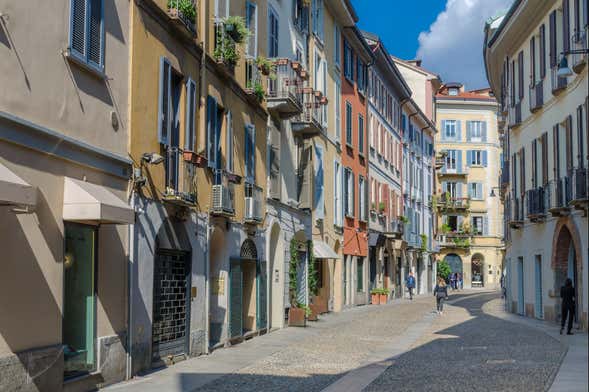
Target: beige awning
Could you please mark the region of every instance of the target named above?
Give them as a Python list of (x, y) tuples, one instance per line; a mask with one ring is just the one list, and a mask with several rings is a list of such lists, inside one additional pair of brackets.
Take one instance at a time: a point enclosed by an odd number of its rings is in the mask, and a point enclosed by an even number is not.
[(340, 256), (324, 242), (319, 240), (313, 240), (313, 252), (314, 258), (319, 259), (336, 259)]
[(102, 223), (129, 224), (134, 223), (134, 212), (132, 208), (103, 186), (65, 177), (64, 184), (63, 220), (67, 221), (72, 221)]
[(37, 189), (26, 182), (5, 166), (0, 163), (0, 205), (30, 206), (34, 206), (36, 203), (37, 193)]

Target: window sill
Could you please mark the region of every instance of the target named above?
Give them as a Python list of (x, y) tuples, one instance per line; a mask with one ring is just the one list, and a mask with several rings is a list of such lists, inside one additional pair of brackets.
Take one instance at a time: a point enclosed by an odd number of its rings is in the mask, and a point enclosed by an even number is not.
[(104, 67), (99, 68), (88, 63), (73, 52), (68, 47), (63, 53), (66, 59), (70, 62), (78, 66), (95, 77), (102, 80), (106, 79), (106, 75), (104, 71)]

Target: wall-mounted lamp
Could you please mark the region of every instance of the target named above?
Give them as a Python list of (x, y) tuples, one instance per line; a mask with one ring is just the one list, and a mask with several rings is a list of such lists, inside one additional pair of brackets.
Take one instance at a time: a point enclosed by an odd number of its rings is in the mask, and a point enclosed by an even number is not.
[(142, 156), (142, 160), (150, 164), (155, 165), (162, 163), (164, 161), (164, 157), (159, 154), (158, 154), (154, 152), (150, 153), (144, 153)]
[(573, 75), (573, 71), (569, 68), (568, 64), (567, 55), (574, 54), (589, 54), (589, 49), (577, 49), (571, 50), (561, 52), (562, 57), (561, 58), (557, 72), (557, 77), (568, 77)]

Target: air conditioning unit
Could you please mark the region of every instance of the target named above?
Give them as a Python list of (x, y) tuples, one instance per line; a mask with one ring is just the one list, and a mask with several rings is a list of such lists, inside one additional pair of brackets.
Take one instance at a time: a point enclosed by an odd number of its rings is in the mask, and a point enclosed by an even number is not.
[(245, 197), (245, 219), (248, 220), (253, 220), (256, 218), (255, 213), (255, 202), (253, 197)]
[(212, 206), (213, 210), (222, 210), (223, 206), (223, 185), (213, 185), (212, 194)]

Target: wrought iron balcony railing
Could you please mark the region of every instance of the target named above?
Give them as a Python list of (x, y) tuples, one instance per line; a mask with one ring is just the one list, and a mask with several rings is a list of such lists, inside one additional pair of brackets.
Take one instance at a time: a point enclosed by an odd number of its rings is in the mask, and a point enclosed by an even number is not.
[(572, 197), (571, 204), (576, 205), (580, 205), (583, 203), (587, 203), (589, 196), (588, 184), (587, 180), (588, 170), (587, 168), (575, 168), (571, 176), (571, 199)]
[(586, 64), (587, 60), (587, 53), (581, 50), (588, 50), (587, 35), (587, 26), (584, 30), (578, 31), (573, 35), (571, 49), (576, 52), (572, 55), (572, 63), (573, 71), (579, 74)]
[[(163, 200), (167, 202), (183, 205), (194, 205), (196, 202), (196, 166), (187, 155), (186, 157), (184, 151), (177, 147), (168, 147), (165, 152), (164, 162), (165, 172), (165, 188)], [(186, 153), (192, 153), (187, 151)]]
[(523, 227), (524, 221), (524, 207), (523, 196), (520, 198), (515, 198), (511, 199), (509, 204), (511, 208), (510, 209), (510, 214), (508, 223), (511, 228), (518, 229)]
[(549, 192), (545, 192), (545, 190), (542, 186), (538, 188), (529, 190), (528, 189), (525, 200), (527, 203), (527, 216), (530, 221), (534, 222), (542, 220), (545, 218), (547, 211), (547, 207), (549, 200)]
[(301, 76), (301, 64), (297, 62), (293, 62), (288, 59), (283, 58), (275, 60), (275, 79), (269, 79), (268, 83), (267, 104), (268, 110), (278, 112), (281, 117), (288, 117), (301, 113), (303, 108), (303, 92), (304, 80)]
[(188, 30), (189, 35), (195, 35), (197, 31), (196, 26), (196, 15), (197, 9), (194, 1), (190, 1), (191, 7), (188, 2), (179, 0), (167, 0), (168, 8), (168, 14), (174, 23), (180, 27)]
[(399, 219), (395, 218), (394, 218), (389, 221), (387, 233), (400, 236), (403, 235), (404, 231), (404, 222)]
[(303, 89), (303, 108), (302, 113), (294, 117), (291, 122), (291, 126), (294, 133), (306, 137), (311, 137), (320, 133), (323, 129), (323, 113), (324, 115), (323, 105), (328, 104), (326, 99), (319, 91), (313, 91), (312, 88), (307, 87)]

